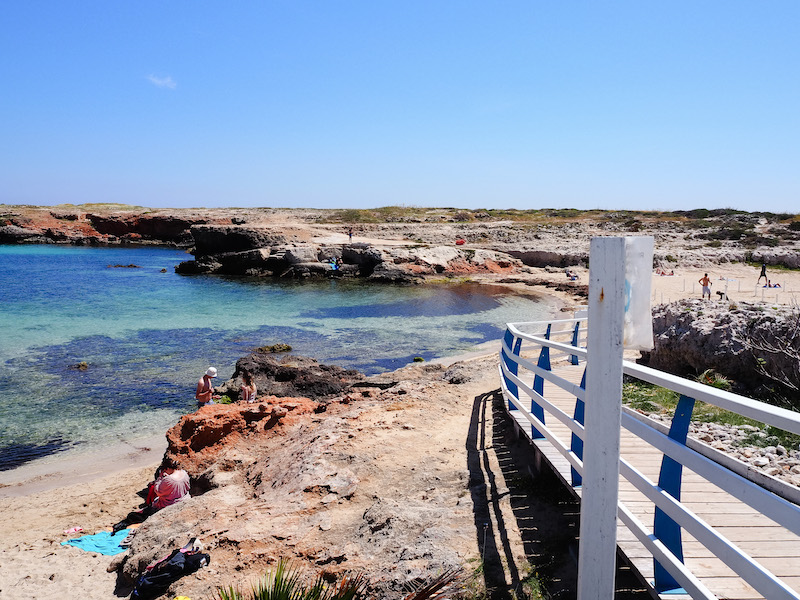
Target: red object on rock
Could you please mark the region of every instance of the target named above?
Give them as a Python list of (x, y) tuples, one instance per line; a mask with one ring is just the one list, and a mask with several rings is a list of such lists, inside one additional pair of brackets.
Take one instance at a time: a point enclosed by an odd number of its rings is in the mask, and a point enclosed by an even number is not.
[(465, 240), (460, 238), (456, 240), (455, 244), (457, 245), (461, 245), (465, 244)]

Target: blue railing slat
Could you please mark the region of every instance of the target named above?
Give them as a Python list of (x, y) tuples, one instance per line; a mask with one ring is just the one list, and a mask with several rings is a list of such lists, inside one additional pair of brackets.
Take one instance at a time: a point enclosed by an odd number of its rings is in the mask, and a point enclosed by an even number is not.
[[(579, 398), (576, 398), (574, 416), (574, 420), (582, 425), (585, 425), (585, 402)], [(583, 457), (583, 441), (576, 433), (571, 432), (571, 449), (582, 461)], [(571, 470), (571, 477), (573, 488), (582, 485), (582, 477), (573, 467)], [(584, 368), (580, 386), (584, 391), (586, 384), (586, 368)]]
[[(656, 506), (655, 511), (653, 532), (679, 561), (683, 563), (683, 551), (680, 526), (665, 513), (660, 507)], [(685, 445), (695, 401), (694, 399), (681, 395), (673, 417), (668, 436), (677, 442)], [(664, 454), (658, 482), (658, 486), (680, 502), (681, 495), (682, 471), (683, 465)], [(676, 580), (658, 561), (654, 559), (654, 586), (656, 591), (661, 592), (677, 590), (680, 586)]]

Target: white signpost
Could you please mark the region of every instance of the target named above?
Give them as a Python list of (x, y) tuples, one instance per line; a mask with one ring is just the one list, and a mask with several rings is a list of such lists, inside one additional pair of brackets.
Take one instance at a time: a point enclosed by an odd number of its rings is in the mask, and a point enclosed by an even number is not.
[(653, 237), (635, 238), (592, 238), (590, 247), (589, 300), (587, 350), (585, 434), (580, 530), (578, 600), (612, 600), (614, 596), (614, 581), (616, 569), (616, 542), (619, 469), (623, 347), (652, 348), (652, 320), (650, 309)]

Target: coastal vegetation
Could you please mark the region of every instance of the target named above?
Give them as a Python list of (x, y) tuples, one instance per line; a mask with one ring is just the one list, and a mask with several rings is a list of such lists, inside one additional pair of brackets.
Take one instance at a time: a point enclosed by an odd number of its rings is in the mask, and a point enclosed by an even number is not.
[(740, 224), (731, 235), (740, 235), (746, 229), (753, 228), (753, 222), (763, 218), (771, 222), (795, 222), (797, 215), (790, 213), (777, 213), (760, 211), (750, 212), (728, 208), (716, 209), (701, 208), (682, 211), (647, 211), (558, 208), (519, 209), (509, 208), (505, 209), (487, 208), (465, 209), (450, 207), (433, 208), (410, 205), (398, 205), (367, 209), (319, 210), (318, 221), (325, 223), (372, 223), (395, 222), (418, 222), (431, 219), (450, 220), (461, 222), (504, 220), (519, 222), (562, 222), (586, 220), (608, 220), (628, 223), (633, 227), (638, 220), (657, 221), (674, 221), (686, 226), (699, 228), (708, 226), (716, 221)]
[[(335, 581), (329, 581), (323, 574), (319, 574), (309, 582), (303, 576), (299, 568), (283, 558), (278, 563), (275, 569), (269, 571), (259, 580), (251, 584), (250, 588), (244, 592), (240, 587), (230, 585), (217, 590), (214, 600), (370, 600), (378, 597), (369, 590), (369, 581), (363, 573), (348, 574)], [(464, 580), (463, 573), (457, 569), (450, 569), (433, 578), (402, 597), (403, 600), (438, 600), (448, 597), (462, 597), (458, 591), (463, 588)]]
[[(797, 448), (800, 443), (800, 436), (703, 402), (697, 401), (692, 412), (691, 422), (696, 423), (712, 423), (735, 427), (746, 426), (751, 433), (743, 441), (746, 445), (760, 447), (774, 446), (779, 444), (789, 448)], [(625, 377), (623, 384), (623, 403), (632, 408), (646, 413), (664, 415), (672, 418), (680, 396), (677, 392), (633, 378)], [(697, 378), (699, 382), (721, 389), (729, 390), (731, 385), (730, 380), (709, 369)]]

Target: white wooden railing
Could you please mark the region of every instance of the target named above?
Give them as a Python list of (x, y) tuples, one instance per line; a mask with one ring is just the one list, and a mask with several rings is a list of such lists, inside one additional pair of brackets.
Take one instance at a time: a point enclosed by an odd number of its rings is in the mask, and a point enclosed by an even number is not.
[[(652, 528), (643, 523), (621, 501), (617, 505), (617, 517), (653, 555), (656, 592), (682, 589), (693, 598), (718, 598), (683, 563), (681, 529), (690, 534), (763, 596), (771, 600), (800, 598), (799, 594), (700, 518), (679, 501), (683, 465), (800, 537), (800, 511), (797, 488), (779, 482), (769, 490), (709, 456), (697, 442), (687, 444), (688, 428), (695, 399), (800, 435), (800, 414), (694, 382), (627, 361), (622, 362), (622, 373), (674, 391), (681, 395), (668, 433), (632, 410), (623, 407), (621, 425), (644, 443), (655, 447), (664, 455), (658, 482), (653, 482), (623, 458), (619, 458), (619, 474), (656, 505)], [(503, 340), (499, 368), (502, 391), (508, 410), (524, 417), (531, 427), (529, 434), (532, 439), (544, 438), (571, 464), (572, 485), (580, 486), (584, 475), (583, 447), (585, 436), (592, 424), (584, 424), (584, 407), (593, 400), (586, 393), (587, 317), (580, 316), (574, 319), (508, 324)], [(575, 397), (574, 414), (569, 415), (549, 401), (543, 391), (545, 380)], [(550, 365), (559, 360), (568, 368), (579, 369), (584, 365), (581, 384), (575, 384), (553, 372)], [(560, 439), (548, 426), (554, 418), (571, 431), (571, 440)]]

